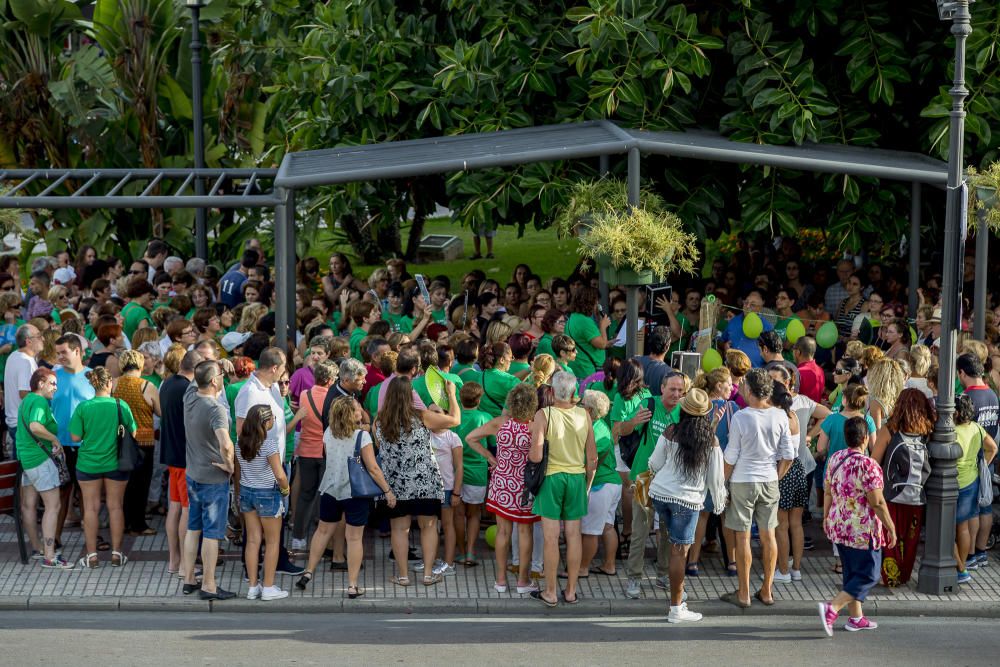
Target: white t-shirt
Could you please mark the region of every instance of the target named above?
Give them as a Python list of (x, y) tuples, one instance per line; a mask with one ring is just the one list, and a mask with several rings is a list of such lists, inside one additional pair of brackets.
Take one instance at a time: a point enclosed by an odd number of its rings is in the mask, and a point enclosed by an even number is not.
[(808, 431), (809, 423), (817, 403), (805, 395), (799, 394), (794, 397), (791, 408), (798, 420), (799, 424), (798, 458), (807, 475), (818, 466), (808, 447)]
[(4, 403), (6, 423), (9, 429), (17, 429), (18, 411), (22, 400), (18, 391), (30, 392), (30, 378), (38, 368), (36, 359), (18, 350), (9, 355), (6, 366), (4, 376)]
[(345, 500), (352, 497), (347, 459), (353, 458), (355, 445), (357, 437), (360, 431), (362, 449), (372, 445), (372, 439), (368, 432), (356, 430), (347, 438), (335, 438), (329, 429), (325, 429), (323, 438), (326, 455), (326, 468), (318, 489), (320, 494), (326, 494), (338, 500)]
[(733, 415), (730, 424), (729, 440), (725, 454), (725, 462), (735, 467), (731, 477), (731, 482), (766, 482), (777, 481), (777, 463), (782, 460), (793, 460), (797, 455), (797, 442), (790, 432), (788, 417), (782, 410), (775, 408), (758, 409), (749, 407), (740, 410)]
[(450, 490), (454, 489), (455, 474), (454, 467), (453, 450), (462, 448), (462, 442), (458, 435), (452, 431), (448, 430), (440, 433), (431, 432), (431, 445), (438, 463), (445, 490)]
[(284, 462), (285, 440), (286, 434), (285, 430), (284, 409), (277, 384), (272, 384), (270, 388), (265, 387), (258, 378), (256, 373), (253, 373), (239, 391), (234, 403), (236, 419), (245, 419), (251, 407), (262, 404), (270, 406), (274, 417), (273, 425), (267, 434), (267, 441), (272, 441), (281, 456), (282, 462)]

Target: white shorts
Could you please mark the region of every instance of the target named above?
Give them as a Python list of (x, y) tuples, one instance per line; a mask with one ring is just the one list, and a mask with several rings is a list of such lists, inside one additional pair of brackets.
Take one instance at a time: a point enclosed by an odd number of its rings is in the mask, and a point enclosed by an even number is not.
[(59, 488), (59, 474), (57, 466), (51, 459), (47, 459), (44, 463), (29, 470), (22, 471), (22, 486), (33, 486), (39, 493)]
[(464, 484), (461, 491), (461, 498), (464, 504), (477, 505), (485, 503), (487, 488), (486, 486), (479, 486)]
[(606, 524), (614, 525), (616, 520), (616, 512), (622, 493), (622, 484), (606, 483), (598, 490), (591, 490), (588, 500), (588, 511), (581, 521), (581, 533), (587, 535), (599, 535), (603, 534)]
[(616, 471), (620, 473), (626, 473), (630, 472), (630, 468), (624, 461), (621, 455), (620, 446), (616, 444), (614, 447), (614, 453), (616, 461)]

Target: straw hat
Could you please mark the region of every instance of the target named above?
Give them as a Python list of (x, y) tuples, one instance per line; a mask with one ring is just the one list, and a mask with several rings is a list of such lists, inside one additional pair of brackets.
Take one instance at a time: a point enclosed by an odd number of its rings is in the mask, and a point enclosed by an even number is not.
[(712, 404), (706, 392), (702, 389), (692, 388), (682, 400), (680, 406), (682, 411), (694, 416), (706, 416), (712, 409)]

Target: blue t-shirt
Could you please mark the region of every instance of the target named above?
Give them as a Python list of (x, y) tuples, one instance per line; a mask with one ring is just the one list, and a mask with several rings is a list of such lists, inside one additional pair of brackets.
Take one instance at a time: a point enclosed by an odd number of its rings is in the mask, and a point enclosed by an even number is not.
[(247, 276), (238, 270), (231, 270), (222, 277), (219, 283), (220, 295), (220, 301), (230, 308), (234, 308), (245, 300), (242, 291), (242, 287), (247, 278)]
[(740, 409), (738, 404), (733, 401), (729, 401), (721, 399), (714, 399), (712, 402), (714, 416), (714, 411), (721, 407), (727, 407), (717, 425), (716, 434), (721, 448), (724, 452), (728, 444), (730, 426), (730, 422), (733, 414)]
[[(744, 316), (742, 313), (731, 319), (723, 334), (721, 340), (730, 343), (731, 347), (741, 350), (748, 356), (754, 368), (762, 367), (764, 363), (756, 339), (748, 338), (743, 331)], [(773, 331), (773, 326), (766, 318), (762, 317), (763, 331)]]
[(94, 397), (95, 392), (87, 377), (91, 369), (86, 368), (77, 373), (70, 373), (60, 366), (55, 369), (57, 387), (52, 400), (52, 408), (58, 427), (57, 436), (64, 447), (79, 447), (83, 442), (73, 442), (70, 436), (70, 423), (73, 412), (79, 404)]

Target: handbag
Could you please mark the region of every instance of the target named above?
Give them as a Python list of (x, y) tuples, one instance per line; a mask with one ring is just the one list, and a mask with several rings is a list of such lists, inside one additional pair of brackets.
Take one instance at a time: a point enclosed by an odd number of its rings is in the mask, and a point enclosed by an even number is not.
[[(527, 461), (524, 470), (524, 489), (521, 499), (521, 506), (526, 508), (530, 506), (534, 498), (540, 491), (546, 475), (548, 455), (549, 453), (549, 442), (547, 436), (543, 441), (543, 452), (541, 460), (538, 462)], [(548, 426), (550, 422), (550, 409), (547, 409), (546, 437), (548, 431)]]
[(649, 492), (655, 475), (652, 471), (647, 470), (638, 474), (633, 485), (633, 491), (634, 497), (639, 506), (648, 509), (652, 509), (652, 499)]
[(378, 486), (361, 458), (361, 443), (363, 431), (359, 430), (356, 440), (354, 454), (347, 459), (347, 463), (352, 497), (377, 499), (383, 496), (385, 492)]
[(59, 456), (54, 455), (51, 450), (46, 449), (33, 433), (28, 429), (25, 430), (32, 438), (32, 439), (42, 450), (54, 464), (57, 468), (59, 485), (61, 487), (67, 485), (72, 480), (66, 464), (64, 454), (61, 453)]
[(982, 431), (980, 431), (981, 441), (981, 447), (977, 459), (978, 466), (979, 488), (978, 501), (979, 507), (988, 507), (992, 504), (993, 500), (992, 475), (989, 466), (986, 462), (982, 447), (983, 438)]
[(118, 423), (117, 434), (117, 450), (118, 472), (130, 472), (140, 466), (143, 455), (133, 434), (126, 429), (123, 423), (121, 405), (120, 399), (115, 399), (117, 408), (117, 419)]

